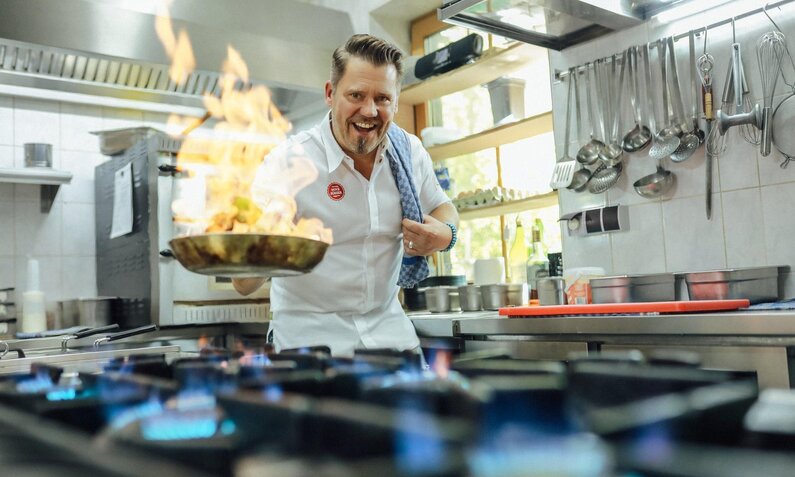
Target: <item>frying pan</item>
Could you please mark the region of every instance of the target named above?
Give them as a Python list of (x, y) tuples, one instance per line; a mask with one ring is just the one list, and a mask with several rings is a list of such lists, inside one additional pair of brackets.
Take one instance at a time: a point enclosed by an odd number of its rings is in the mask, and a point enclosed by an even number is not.
[(324, 242), (302, 237), (262, 234), (244, 234), (214, 233), (179, 237), (171, 240), (170, 245), (175, 257), (184, 267), (193, 272), (206, 275), (234, 277), (278, 277), (295, 276), (309, 272), (322, 260), (329, 245)]

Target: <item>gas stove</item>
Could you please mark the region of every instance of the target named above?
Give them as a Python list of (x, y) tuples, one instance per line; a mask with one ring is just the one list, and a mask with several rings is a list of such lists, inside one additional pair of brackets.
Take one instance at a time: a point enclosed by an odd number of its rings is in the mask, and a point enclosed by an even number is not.
[(209, 348), (191, 357), (159, 353), (118, 356), (107, 361), (100, 372), (71, 371), (52, 364), (34, 364), (28, 372), (0, 376), (0, 428), (15, 430), (0, 440), (12, 446), (11, 434), (21, 436), (14, 446), (48, 448), (48, 464), (39, 475), (66, 475), (49, 472), (59, 466), (97, 475), (156, 475), (404, 476), (647, 475), (665, 476), (744, 475), (735, 471), (754, 468), (766, 475), (790, 475), (795, 465), (795, 425), (788, 427), (775, 417), (795, 415), (795, 398), (786, 391), (770, 399), (760, 399), (754, 374), (707, 369), (671, 362), (643, 362), (632, 356), (601, 355), (574, 357), (566, 362), (527, 361), (500, 356), (451, 355), (445, 351), (429, 356), (430, 369), (426, 369), (418, 354), (381, 350), (360, 352), (351, 358), (333, 358), (324, 347), (276, 352), (266, 346), (240, 352)]

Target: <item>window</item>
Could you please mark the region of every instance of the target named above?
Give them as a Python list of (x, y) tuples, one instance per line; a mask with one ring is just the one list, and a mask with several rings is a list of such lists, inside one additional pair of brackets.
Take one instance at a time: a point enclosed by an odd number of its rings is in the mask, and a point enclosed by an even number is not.
[[(500, 186), (517, 191), (525, 197), (550, 193), (549, 182), (555, 162), (554, 135), (550, 132), (481, 151), (436, 162), (436, 168), (447, 168), (452, 183), (450, 193), (453, 198), (463, 192), (492, 189)], [(455, 130), (465, 137), (495, 128), (489, 89), (482, 85), (470, 88), (428, 101), (428, 125)], [(502, 217), (498, 216), (461, 221), (459, 245), (451, 252), (452, 274), (464, 274), (472, 280), (472, 265), (476, 259), (503, 256), (502, 239), (511, 237), (517, 213)], [(524, 81), (523, 110), (517, 120), (551, 111), (551, 98), (547, 52), (539, 47), (538, 54), (524, 67), (509, 76)], [(527, 246), (531, 247), (529, 227), (538, 216), (544, 223), (544, 244), (550, 252), (562, 250), (557, 205), (518, 213), (526, 227)], [(461, 27), (451, 27), (426, 37), (424, 42), (425, 52), (431, 52), (467, 35), (472, 31)], [(485, 45), (506, 45), (511, 41), (483, 34)], [(507, 235), (502, 224), (507, 224)]]

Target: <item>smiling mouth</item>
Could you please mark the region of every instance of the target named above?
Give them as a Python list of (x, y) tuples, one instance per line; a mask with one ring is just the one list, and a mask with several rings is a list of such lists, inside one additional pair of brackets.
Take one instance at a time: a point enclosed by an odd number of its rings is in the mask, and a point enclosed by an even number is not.
[(352, 125), (356, 131), (363, 134), (367, 134), (377, 130), (377, 125), (372, 123), (358, 122), (353, 122)]

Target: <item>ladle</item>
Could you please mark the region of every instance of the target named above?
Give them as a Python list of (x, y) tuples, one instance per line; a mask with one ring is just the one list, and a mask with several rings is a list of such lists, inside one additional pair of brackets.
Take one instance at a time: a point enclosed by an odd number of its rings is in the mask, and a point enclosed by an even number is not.
[(635, 127), (624, 136), (622, 143), (622, 147), (624, 151), (632, 153), (640, 150), (650, 143), (651, 139), (651, 133), (649, 129), (641, 123), (641, 118), (637, 59), (638, 55), (637, 51), (637, 47), (632, 47), (628, 56), (628, 63), (629, 73), (632, 89), (630, 99), (635, 121)]
[[(580, 168), (573, 173), (571, 180), (567, 188), (576, 192), (580, 192), (584, 191), (591, 176), (591, 171), (582, 164)], [(578, 76), (576, 69), (572, 69), (571, 78), (572, 76), (572, 85), (574, 92), (574, 97), (575, 109), (574, 113), (576, 120), (578, 138), (582, 130), (581, 117), (581, 107), (578, 81)]]
[(615, 72), (616, 56), (613, 55), (611, 74), (608, 83), (608, 100), (611, 104), (615, 103), (615, 108), (611, 113), (611, 133), (608, 142), (599, 155), (600, 160), (609, 167), (615, 166), (621, 162), (624, 151), (618, 141), (619, 121), (622, 103), (622, 89), (624, 82), (625, 66), (627, 62), (627, 50), (622, 53), (622, 60), (620, 68), (618, 83), (615, 82)]
[[(594, 111), (590, 84), (591, 80), (592, 69), (586, 66), (586, 94), (587, 108), (591, 127), (590, 136), (590, 141), (579, 149), (576, 158), (581, 164), (588, 165), (594, 164), (598, 159), (599, 152), (605, 147), (604, 143), (596, 138), (596, 116)], [(594, 70), (596, 65), (594, 64)]]
[[(655, 119), (657, 115), (657, 108), (656, 103), (651, 93), (647, 95), (651, 104), (651, 113), (649, 117), (649, 125), (652, 132), (652, 145), (649, 152), (649, 156), (654, 159), (659, 160), (668, 156), (675, 151), (679, 144), (679, 138), (675, 136), (663, 137), (657, 134)], [(649, 50), (648, 44), (643, 44), (643, 55), (645, 59), (644, 71), (647, 88), (651, 91), (651, 74)], [(665, 90), (665, 85), (662, 89)]]
[[(659, 132), (658, 136), (667, 137), (677, 136), (677, 139), (681, 135), (682, 131), (680, 126), (675, 119), (669, 116), (669, 85), (667, 67), (666, 51), (667, 47), (667, 41), (663, 39), (657, 43), (658, 49), (658, 53), (661, 71), (661, 83), (663, 100), (662, 109), (663, 128)], [(673, 110), (677, 106), (672, 106)], [(679, 143), (677, 141), (677, 148)]]
[[(680, 137), (680, 144), (674, 152), (670, 156), (671, 160), (676, 163), (685, 161), (691, 156), (699, 146), (700, 142), (698, 136), (691, 131), (684, 131)], [(668, 37), (669, 56), (671, 63), (673, 82), (674, 99), (678, 109), (677, 114), (682, 119), (684, 107), (679, 83), (678, 70), (676, 59), (673, 37)], [(685, 123), (684, 127), (688, 127)]]
[(633, 187), (638, 194), (645, 198), (656, 198), (665, 194), (672, 186), (676, 176), (670, 171), (664, 169), (661, 164), (661, 160), (657, 158), (656, 172), (649, 175), (645, 176), (634, 182)]

